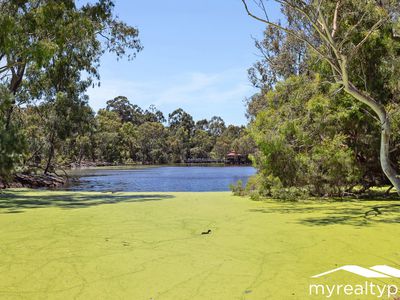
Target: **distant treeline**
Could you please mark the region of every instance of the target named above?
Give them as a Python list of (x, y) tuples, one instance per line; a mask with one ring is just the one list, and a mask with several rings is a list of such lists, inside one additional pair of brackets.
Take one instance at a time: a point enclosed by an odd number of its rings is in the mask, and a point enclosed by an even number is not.
[(195, 122), (190, 114), (181, 109), (176, 109), (166, 117), (152, 105), (146, 111), (136, 105), (131, 104), (126, 97), (120, 96), (108, 101), (105, 109), (100, 109), (96, 115), (89, 106), (82, 102), (75, 103), (67, 98), (60, 98), (53, 102), (22, 108), (15, 112), (14, 116), (21, 124), (23, 139), (26, 144), (26, 152), (22, 164), (26, 168), (40, 168), (48, 172), (62, 166), (79, 165), (91, 162), (119, 164), (134, 163), (152, 164), (175, 163), (180, 163), (190, 159), (223, 159), (229, 151), (233, 150), (244, 155), (248, 155), (254, 152), (254, 145), (244, 126), (226, 125), (222, 118), (216, 116), (208, 120), (204, 119)]

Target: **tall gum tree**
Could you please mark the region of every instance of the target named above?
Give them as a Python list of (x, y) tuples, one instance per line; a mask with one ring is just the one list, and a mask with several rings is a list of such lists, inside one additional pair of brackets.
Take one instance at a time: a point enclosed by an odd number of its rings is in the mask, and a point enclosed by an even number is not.
[[(87, 102), (86, 90), (100, 79), (99, 69), (101, 56), (107, 52), (116, 55), (118, 59), (124, 57), (130, 59), (135, 57), (136, 53), (142, 50), (138, 30), (122, 21), (113, 13), (114, 1), (110, 0), (85, 1), (65, 0), (0, 0), (0, 87), (7, 87), (10, 97), (0, 96), (0, 118), (5, 119), (0, 121), (0, 138), (6, 135), (15, 135), (13, 131), (13, 112), (20, 104), (29, 104), (35, 101), (49, 103), (55, 103), (58, 96), (70, 99), (75, 99), (76, 104)], [(48, 172), (54, 156), (55, 130), (51, 130), (48, 140), (50, 149), (44, 173)], [(51, 119), (47, 118), (44, 123), (60, 128), (61, 123), (55, 118)], [(10, 158), (14, 153), (0, 154)], [(21, 152), (21, 148), (14, 151)]]
[[(293, 0), (255, 1), (241, 0), (248, 15), (254, 19), (297, 39), (305, 44), (310, 52), (317, 56), (319, 60), (323, 60), (329, 67), (331, 75), (329, 80), (334, 84), (338, 84), (341, 89), (368, 107), (378, 119), (381, 128), (380, 147), (380, 162), (382, 170), (400, 195), (400, 179), (390, 159), (391, 122), (391, 118), (385, 106), (383, 99), (377, 99), (364, 87), (356, 82), (353, 64), (365, 44), (376, 35), (389, 29), (394, 40), (399, 37), (400, 5), (397, 0), (380, 1), (376, 0), (339, 0), (333, 1), (313, 0)], [(268, 15), (269, 5), (273, 2), (278, 5), (286, 18), (285, 22), (271, 21)]]
[(30, 68), (45, 69), (52, 63), (59, 59), (63, 59), (68, 55), (80, 63), (80, 72), (85, 72), (87, 77), (99, 79), (98, 67), (101, 55), (107, 52), (113, 53), (119, 58), (127, 55), (128, 59), (135, 57), (136, 53), (142, 49), (138, 36), (139, 32), (136, 28), (128, 25), (116, 17), (113, 12), (114, 2), (110, 0), (86, 1), (89, 3), (80, 3), (74, 0), (62, 0), (58, 1), (46, 0), (0, 0), (0, 84), (7, 86), (11, 94), (15, 96), (6, 115), (7, 128), (10, 122), (13, 108), (17, 103), (18, 93)]

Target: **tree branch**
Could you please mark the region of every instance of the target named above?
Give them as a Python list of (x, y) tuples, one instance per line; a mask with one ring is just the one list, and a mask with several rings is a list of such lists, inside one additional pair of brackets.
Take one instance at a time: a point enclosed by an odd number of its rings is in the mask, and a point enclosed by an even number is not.
[[(291, 8), (297, 11), (307, 18), (307, 19), (315, 30), (317, 31), (319, 35), (327, 44), (333, 48), (335, 47), (334, 43), (333, 42), (330, 38), (330, 33), (326, 34), (324, 34), (321, 30), (318, 25), (320, 25), (323, 29), (324, 30), (327, 26), (322, 14), (321, 10), (319, 5), (317, 12), (319, 13), (316, 17), (315, 15), (316, 21), (313, 20), (312, 16), (304, 10), (304, 9), (294, 5), (285, 0), (274, 0), (278, 3), (282, 5), (286, 5)], [(308, 5), (302, 1), (301, 2), (304, 6)], [(317, 19), (322, 18), (322, 20)]]
[(338, 13), (341, 2), (342, 1), (338, 0), (336, 4), (335, 11), (334, 10), (334, 15), (332, 27), (331, 37), (334, 38), (337, 31), (337, 25)]
[(363, 39), (363, 40), (358, 43), (355, 47), (352, 52), (355, 53), (356, 53), (359, 48), (367, 41), (371, 34), (383, 24), (387, 19), (388, 18), (384, 18), (382, 19), (381, 19), (371, 27), (367, 34)]
[[(339, 67), (333, 62), (331, 60), (328, 56), (324, 54), (318, 49), (308, 40), (307, 39), (302, 37), (293, 31), (278, 24), (259, 17), (255, 15), (250, 11), (246, 2), (246, 0), (241, 0), (243, 4), (248, 15), (254, 19), (283, 31), (288, 34), (291, 35), (297, 39), (304, 42), (322, 58), (330, 64), (332, 68), (336, 70), (338, 73), (342, 73)], [(280, 4), (279, 0), (276, 1), (278, 1)]]

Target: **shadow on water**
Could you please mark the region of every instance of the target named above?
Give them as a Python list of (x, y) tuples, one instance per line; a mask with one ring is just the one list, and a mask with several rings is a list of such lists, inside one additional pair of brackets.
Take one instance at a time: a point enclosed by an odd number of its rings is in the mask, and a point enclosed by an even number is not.
[(72, 193), (65, 192), (49, 193), (38, 193), (22, 191), (15, 191), (9, 192), (7, 191), (0, 194), (0, 213), (20, 213), (27, 209), (53, 207), (58, 207), (67, 209), (82, 208), (108, 204), (116, 204), (122, 202), (137, 202), (158, 201), (175, 197), (173, 195), (157, 194), (139, 194), (129, 195), (112, 192), (106, 192), (89, 194), (76, 192)]
[(367, 202), (355, 202), (351, 203), (346, 203), (347, 205), (340, 203), (336, 205), (332, 203), (328, 203), (325, 205), (301, 204), (292, 204), (288, 205), (282, 204), (275, 207), (268, 208), (254, 209), (249, 210), (252, 212), (269, 214), (273, 213), (298, 215), (298, 219), (297, 222), (303, 225), (312, 226), (344, 225), (348, 225), (360, 227), (372, 226), (378, 223), (386, 223), (391, 224), (396, 223), (400, 223), (400, 204), (384, 204), (386, 203), (372, 205)]

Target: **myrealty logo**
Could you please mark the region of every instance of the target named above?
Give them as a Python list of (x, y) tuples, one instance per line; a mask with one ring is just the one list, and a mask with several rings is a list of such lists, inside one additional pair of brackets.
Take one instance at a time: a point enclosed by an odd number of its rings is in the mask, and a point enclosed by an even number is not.
[[(357, 284), (329, 284), (313, 283), (309, 285), (309, 296), (324, 296), (329, 299), (333, 296), (355, 296), (359, 297), (364, 296), (381, 298), (385, 298), (385, 296), (389, 299), (394, 299), (391, 297), (397, 296), (400, 289), (396, 284), (377, 284), (366, 280), (365, 282)], [(386, 265), (377, 265), (367, 268), (362, 267), (355, 265), (345, 265), (310, 277), (313, 278), (318, 278), (340, 271), (344, 271), (366, 278), (400, 278), (400, 270)], [(399, 298), (393, 298), (400, 300), (400, 296)]]
[(310, 277), (313, 278), (317, 278), (339, 271), (345, 271), (361, 276), (365, 278), (400, 278), (400, 270), (386, 265), (378, 265), (367, 268), (362, 267), (355, 265), (346, 265), (341, 267), (324, 272)]

